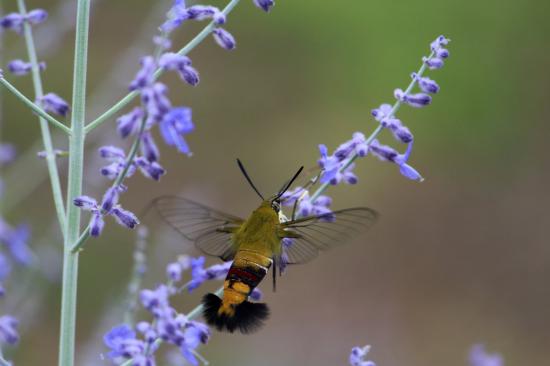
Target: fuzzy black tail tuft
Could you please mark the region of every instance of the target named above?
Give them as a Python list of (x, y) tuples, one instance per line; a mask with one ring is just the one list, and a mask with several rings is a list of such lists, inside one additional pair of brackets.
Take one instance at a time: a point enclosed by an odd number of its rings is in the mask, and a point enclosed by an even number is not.
[(233, 314), (218, 311), (222, 305), (222, 300), (214, 294), (211, 293), (204, 296), (203, 301), (204, 308), (203, 315), (209, 325), (214, 326), (220, 331), (228, 330), (231, 334), (237, 329), (244, 334), (252, 333), (260, 328), (269, 315), (269, 309), (265, 303), (254, 303), (245, 301), (234, 308)]

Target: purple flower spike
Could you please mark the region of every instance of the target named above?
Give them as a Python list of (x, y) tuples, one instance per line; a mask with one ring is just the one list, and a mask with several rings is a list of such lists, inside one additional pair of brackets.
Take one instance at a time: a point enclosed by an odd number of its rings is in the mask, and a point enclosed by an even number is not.
[(275, 4), (274, 0), (253, 0), (254, 4), (259, 8), (265, 11), (265, 12), (269, 12), (274, 5)]
[(440, 88), (438, 84), (433, 80), (427, 77), (418, 77), (417, 73), (412, 73), (412, 75), (411, 76), (413, 80), (417, 80), (420, 88), (423, 92), (428, 93), (434, 94), (439, 92)]
[(122, 116), (117, 119), (117, 130), (120, 136), (124, 138), (131, 134), (136, 133), (139, 127), (139, 123), (144, 114), (143, 110), (139, 107), (136, 107), (130, 112)]
[(154, 82), (154, 73), (156, 69), (156, 64), (154, 58), (151, 56), (145, 56), (140, 60), (141, 68), (136, 75), (133, 81), (130, 83), (129, 90), (133, 91), (134, 90), (142, 89), (150, 85)]
[(19, 341), (19, 335), (17, 329), (18, 325), (18, 321), (12, 316), (8, 315), (0, 316), (0, 343), (14, 345)]
[(38, 101), (46, 111), (60, 115), (65, 117), (68, 113), (70, 109), (69, 104), (59, 96), (54, 93), (49, 93), (40, 98)]
[(35, 25), (43, 22), (47, 19), (48, 15), (47, 11), (43, 9), (34, 9), (27, 13), (26, 20), (31, 24)]
[(183, 136), (193, 131), (194, 127), (191, 117), (191, 109), (186, 107), (181, 107), (173, 109), (165, 115), (160, 124), (160, 131), (163, 138), (168, 146), (174, 146), (181, 152), (190, 156), (191, 152)]
[(21, 33), (23, 28), (23, 23), (25, 19), (25, 17), (18, 13), (10, 13), (0, 19), (0, 26), (5, 29), (14, 31), (18, 33)]
[(233, 36), (226, 30), (222, 28), (217, 28), (213, 30), (213, 36), (218, 45), (223, 48), (227, 50), (231, 50), (235, 49), (236, 45), (236, 42)]
[(422, 93), (410, 94), (406, 94), (400, 89), (395, 89), (394, 94), (396, 99), (413, 107), (420, 108), (426, 106), (430, 104), (432, 99), (428, 94)]
[[(17, 76), (20, 76), (28, 74), (32, 69), (32, 64), (27, 62), (22, 61), (17, 59), (12, 61), (8, 63), (8, 70), (13, 74)], [(40, 62), (38, 66), (39, 66), (39, 70), (41, 71), (45, 70), (46, 66), (45, 62)]]

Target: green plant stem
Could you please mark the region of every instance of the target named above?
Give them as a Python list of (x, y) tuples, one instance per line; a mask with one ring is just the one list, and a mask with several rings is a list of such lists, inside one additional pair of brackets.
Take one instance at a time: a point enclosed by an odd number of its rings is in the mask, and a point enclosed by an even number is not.
[[(404, 92), (404, 95), (408, 95), (412, 90), (417, 83), (417, 79), (421, 77), (427, 69), (427, 65), (424, 61), (422, 65), (417, 72), (417, 77), (412, 80)], [(314, 193), (310, 198), (310, 202), (314, 202), (318, 197), (326, 191), (330, 184), (328, 183), (323, 183)], [(383, 127), (380, 123), (370, 136), (366, 139), (365, 144), (370, 145), (373, 141), (383, 129)], [(359, 156), (355, 154), (339, 169), (339, 173), (345, 171)], [(395, 115), (402, 104), (401, 100), (397, 100), (392, 107), (391, 111), (387, 117), (389, 118)], [(428, 60), (432, 58), (436, 54), (433, 52), (429, 55)]]
[[(85, 131), (88, 132), (94, 129), (105, 122), (112, 117), (139, 95), (138, 91), (133, 91), (128, 94), (109, 109), (87, 125)], [(186, 55), (205, 39), (213, 31), (216, 26), (215, 22), (211, 22), (184, 47), (177, 52), (180, 55)], [(239, 2), (241, 0), (231, 0), (222, 11), (223, 15), (228, 15)], [(154, 74), (155, 80), (164, 72), (159, 67)]]
[[(191, 320), (199, 316), (202, 312), (204, 308), (205, 307), (201, 304), (197, 306), (187, 314), (187, 319)], [(157, 349), (159, 345), (163, 342), (161, 338), (157, 338), (153, 343), (151, 347), (153, 349)], [(215, 290), (214, 294), (220, 297), (221, 296), (223, 295), (223, 286)], [(129, 359), (120, 365), (121, 366), (131, 366), (133, 362), (133, 359)]]
[(41, 107), (33, 102), (29, 99), (23, 94), (12, 84), (8, 81), (2, 77), (0, 80), (0, 84), (13, 94), (32, 110), (39, 115), (40, 119), (43, 119), (70, 137), (71, 132), (70, 128), (66, 126), (55, 118), (42, 109)]
[(78, 252), (71, 252), (71, 245), (78, 239), (80, 228), (80, 210), (72, 204), (73, 199), (81, 194), (82, 188), (85, 133), (86, 76), (87, 68), (89, 22), (90, 10), (90, 0), (78, 0), (77, 6), (75, 42), (72, 109), (70, 147), (67, 195), (67, 222), (65, 230), (61, 315), (59, 350), (59, 366), (74, 366), (76, 322), (77, 288), (78, 272)]
[[(65, 211), (63, 205), (63, 198), (57, 165), (50, 132), (49, 127), (46, 121), (54, 122), (42, 116), (39, 119), (44, 147), (46, 151), (46, 159), (52, 190), (54, 203), (60, 227), (62, 232), (64, 228), (66, 221)], [(43, 90), (39, 67), (31, 27), (28, 22), (24, 22), (23, 27), (24, 36), (29, 60), (32, 66), (31, 71), (36, 100), (43, 96)], [(17, 0), (18, 9), (21, 14), (27, 14), (24, 0)], [(57, 125), (57, 127), (62, 128)]]

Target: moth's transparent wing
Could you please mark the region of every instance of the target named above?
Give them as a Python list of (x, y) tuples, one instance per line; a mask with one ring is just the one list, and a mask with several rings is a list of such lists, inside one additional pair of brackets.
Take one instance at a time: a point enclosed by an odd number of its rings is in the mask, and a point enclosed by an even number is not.
[(195, 243), (196, 247), (206, 254), (219, 257), (225, 261), (232, 259), (237, 249), (232, 239), (232, 233), (236, 231), (244, 221), (240, 218), (222, 212), (203, 205), (188, 199), (176, 196), (163, 196), (154, 200), (153, 204), (163, 219), (186, 238)]
[(320, 251), (324, 251), (336, 246), (343, 244), (362, 232), (367, 230), (375, 223), (378, 216), (377, 212), (369, 208), (355, 208), (345, 209), (326, 214), (301, 218), (295, 220), (282, 223), (283, 235), (288, 239), (284, 239), (282, 245), (282, 254), (286, 262), (290, 264), (306, 263), (316, 257)]

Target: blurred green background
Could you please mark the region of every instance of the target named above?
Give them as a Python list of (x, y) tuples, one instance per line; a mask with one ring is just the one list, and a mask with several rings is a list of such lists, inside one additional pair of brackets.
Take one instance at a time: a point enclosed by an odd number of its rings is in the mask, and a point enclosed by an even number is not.
[[(465, 365), (470, 344), (481, 342), (505, 355), (507, 365), (547, 364), (550, 341), (550, 244), (548, 240), (550, 172), (548, 168), (550, 73), (549, 24), (550, 1), (379, 1), (278, 1), (270, 15), (257, 10), (250, 0), (243, 0), (230, 16), (226, 27), (238, 39), (237, 51), (224, 52), (210, 38), (190, 54), (202, 77), (196, 89), (182, 84), (173, 73), (165, 77), (173, 104), (192, 106), (196, 130), (188, 139), (194, 154), (191, 159), (163, 146), (161, 162), (169, 171), (159, 184), (134, 176), (121, 203), (137, 213), (156, 195), (177, 193), (244, 217), (259, 203), (236, 167), (235, 157), (241, 158), (262, 192), (274, 192), (299, 165), (314, 166), (319, 142), (333, 149), (358, 130), (368, 134), (377, 126), (369, 110), (392, 100), (393, 88), (406, 86), (432, 40), (441, 33), (452, 39), (451, 56), (443, 69), (428, 73), (443, 87), (431, 107), (419, 110), (402, 107), (398, 116), (414, 132), (416, 143), (411, 163), (427, 178), (422, 184), (405, 180), (394, 166), (368, 157), (357, 164), (358, 185), (330, 188), (335, 208), (364, 205), (377, 209), (383, 216), (371, 232), (356, 242), (323, 255), (308, 265), (291, 267), (273, 295), (268, 282), (262, 286), (273, 315), (264, 329), (253, 336), (216, 334), (202, 352), (213, 365), (345, 365), (351, 346), (372, 344), (371, 358), (381, 365)], [(10, 294), (0, 309), (20, 316), (23, 335), (20, 346), (7, 352), (17, 365), (56, 365), (60, 290), (60, 242), (44, 163), (34, 156), (41, 148), (36, 118), (11, 95), (3, 94), (2, 139), (15, 143), (22, 157), (2, 172), (8, 189), (1, 201), (11, 222), (26, 219), (33, 225), (33, 245), (40, 263), (36, 272), (20, 271), (11, 278)], [(91, 24), (88, 114), (90, 121), (126, 93), (126, 86), (137, 70), (139, 57), (152, 52), (151, 39), (171, 1), (95, 0)], [(130, 275), (135, 235), (110, 221), (102, 238), (90, 241), (81, 257), (78, 306), (77, 365), (108, 364), (100, 359), (102, 333), (121, 321), (120, 302)], [(34, 29), (41, 58), (49, 64), (43, 75), (46, 91), (53, 91), (70, 100), (72, 68), (74, 1), (28, 1), (28, 8), (42, 7), (51, 12), (49, 22)], [(142, 221), (152, 229), (146, 286), (162, 282), (164, 266), (181, 253), (197, 255), (197, 251), (152, 215)], [(108, 184), (98, 173), (97, 145), (117, 143), (114, 120), (89, 135), (85, 193), (99, 197)], [(9, 32), (2, 49), (3, 66), (13, 58), (26, 58), (22, 39)], [(219, 284), (211, 284), (178, 299), (178, 308), (185, 312), (197, 304), (201, 295)], [(182, 46), (205, 24), (189, 24), (178, 30), (175, 48)], [(30, 77), (8, 77), (19, 89), (32, 96)], [(5, 12), (15, 10), (15, 2), (4, 1)], [(67, 148), (65, 140), (58, 135), (56, 147)], [(212, 4), (223, 8), (226, 2), (215, 0)], [(383, 140), (395, 144), (386, 132)], [(66, 161), (59, 161), (64, 176)]]

